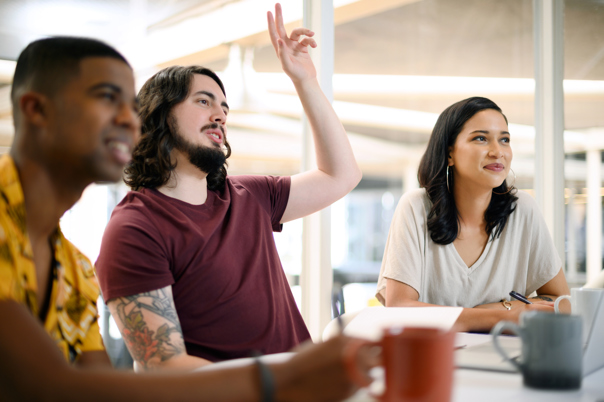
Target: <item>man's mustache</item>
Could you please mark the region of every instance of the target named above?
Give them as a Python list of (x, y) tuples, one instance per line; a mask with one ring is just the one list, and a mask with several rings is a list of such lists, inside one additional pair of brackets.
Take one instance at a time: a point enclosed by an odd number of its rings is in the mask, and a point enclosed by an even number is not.
[(217, 123), (212, 123), (202, 127), (201, 131), (204, 131), (210, 129), (216, 129), (218, 128), (221, 132), (223, 136), (224, 137), (225, 137), (225, 133), (224, 128), (222, 125), (218, 125)]

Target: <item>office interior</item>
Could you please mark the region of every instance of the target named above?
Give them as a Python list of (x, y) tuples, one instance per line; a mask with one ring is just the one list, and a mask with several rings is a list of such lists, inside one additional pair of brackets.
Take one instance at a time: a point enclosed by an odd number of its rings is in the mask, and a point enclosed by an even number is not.
[[(328, 209), (303, 220), (288, 223), (275, 237), (283, 266), (313, 338), (320, 339), (320, 333), (333, 316), (331, 298), (336, 293), (341, 311), (354, 311), (378, 303), (373, 296), (390, 223), (399, 198), (406, 191), (417, 188), (417, 167), (437, 117), (448, 105), (471, 96), (485, 96), (497, 102), (509, 120), (514, 158), (509, 182), (537, 198), (550, 229), (571, 287), (580, 286), (602, 273), (602, 218), (604, 127), (604, 0), (282, 0), (287, 29), (304, 24), (317, 32), (318, 50), (312, 50), (322, 85), (346, 129), (364, 178), (354, 191)], [(289, 79), (282, 73), (266, 30), (266, 11), (273, 9), (274, 1), (256, 0), (55, 0), (1, 0), (0, 13), (0, 153), (8, 152), (13, 136), (12, 113), (9, 95), (16, 56), (32, 40), (49, 35), (72, 35), (99, 38), (118, 48), (133, 65), (139, 87), (156, 71), (170, 65), (200, 64), (216, 71), (225, 83), (229, 104), (228, 135), (233, 152), (229, 160), (229, 174), (293, 175), (313, 165), (313, 153), (299, 100)], [(94, 261), (98, 255), (102, 233), (113, 209), (128, 190), (124, 184), (90, 185), (79, 202), (61, 220), (65, 235)], [(108, 346), (121, 336), (106, 314), (103, 331)]]

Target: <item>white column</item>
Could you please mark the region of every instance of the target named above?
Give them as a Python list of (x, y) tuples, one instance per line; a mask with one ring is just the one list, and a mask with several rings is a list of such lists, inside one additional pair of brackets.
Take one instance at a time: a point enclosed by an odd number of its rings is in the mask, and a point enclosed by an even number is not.
[(71, 242), (85, 255), (93, 262), (98, 258), (103, 234), (108, 221), (107, 207), (108, 205), (108, 185), (92, 184), (85, 189), (77, 203), (63, 215), (60, 222), (61, 228), (66, 238)]
[[(302, 269), (300, 279), (302, 297), (301, 304), (302, 314), (313, 340), (317, 341), (321, 340), (322, 331), (331, 319), (331, 297), (333, 278), (331, 263), (331, 230), (330, 207), (303, 219), (303, 230)], [(329, 101), (333, 101), (333, 89), (332, 84), (334, 44), (333, 0), (304, 0), (304, 26), (315, 32), (314, 37), (318, 44), (318, 48), (310, 51), (318, 74), (320, 84)], [(303, 126), (303, 170), (313, 169), (316, 165), (312, 135), (309, 125), (304, 117)]]
[(576, 191), (571, 187), (568, 192), (567, 221), (567, 231), (568, 235), (567, 240), (567, 265), (566, 278), (571, 282), (576, 282), (575, 278), (577, 277), (577, 264), (576, 241), (576, 237), (575, 235), (577, 227), (577, 217), (575, 211)]
[(123, 46), (120, 50), (124, 52), (128, 60), (133, 67), (135, 72), (146, 71), (151, 68), (153, 64), (149, 60), (149, 56), (146, 50), (147, 19), (147, 8), (148, 10), (147, 0), (129, 0), (129, 13), (127, 37), (122, 39)]
[(534, 0), (534, 36), (535, 84), (535, 183), (536, 197), (564, 267), (565, 263), (564, 197), (564, 146), (563, 133), (564, 129), (563, 72), (564, 59), (563, 54), (563, 8), (564, 4), (562, 0)]
[(597, 276), (602, 269), (602, 207), (601, 186), (602, 182), (601, 171), (602, 166), (601, 155), (601, 151), (597, 149), (587, 151), (587, 202), (586, 231), (587, 245), (586, 266), (587, 282)]

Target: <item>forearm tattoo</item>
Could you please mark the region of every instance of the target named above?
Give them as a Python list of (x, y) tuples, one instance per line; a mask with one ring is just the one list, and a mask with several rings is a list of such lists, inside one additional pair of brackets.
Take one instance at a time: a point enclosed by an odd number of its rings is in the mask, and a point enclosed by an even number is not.
[(554, 301), (551, 297), (543, 295), (538, 295), (538, 296), (531, 298), (534, 299), (538, 299), (550, 302), (552, 302)]
[[(182, 335), (182, 331), (172, 299), (161, 289), (132, 296), (115, 298), (115, 307), (118, 314), (116, 318), (120, 320), (123, 326), (122, 334), (125, 342), (134, 360), (138, 362), (145, 369), (149, 368), (150, 361), (165, 361), (174, 356), (185, 352), (184, 341)], [(162, 325), (155, 331), (151, 330), (144, 319), (143, 310), (146, 310), (170, 322)]]

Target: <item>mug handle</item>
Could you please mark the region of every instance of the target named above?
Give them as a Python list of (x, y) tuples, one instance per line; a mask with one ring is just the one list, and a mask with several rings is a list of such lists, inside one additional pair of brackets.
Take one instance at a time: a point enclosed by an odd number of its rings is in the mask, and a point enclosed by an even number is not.
[[(357, 361), (357, 356), (361, 347), (374, 346), (379, 346), (380, 342), (374, 342), (358, 339), (353, 339), (343, 348), (343, 359), (345, 372), (350, 380), (356, 385), (363, 388), (367, 387), (373, 383), (373, 379), (360, 371)], [(382, 396), (381, 396), (369, 392), (369, 395), (379, 401)]]
[(565, 299), (569, 300), (570, 303), (572, 300), (570, 295), (564, 295), (557, 298), (554, 304), (554, 309), (556, 314), (559, 314), (560, 312), (559, 308), (559, 304), (561, 300)]
[(501, 346), (499, 342), (499, 336), (503, 331), (507, 330), (521, 337), (521, 332), (520, 327), (516, 324), (512, 322), (508, 321), (500, 321), (492, 328), (491, 334), (493, 338), (493, 342), (494, 346), (497, 351), (504, 359), (512, 364), (520, 371), (522, 371), (522, 368), (520, 364), (514, 360), (509, 358), (509, 357), (505, 351)]

